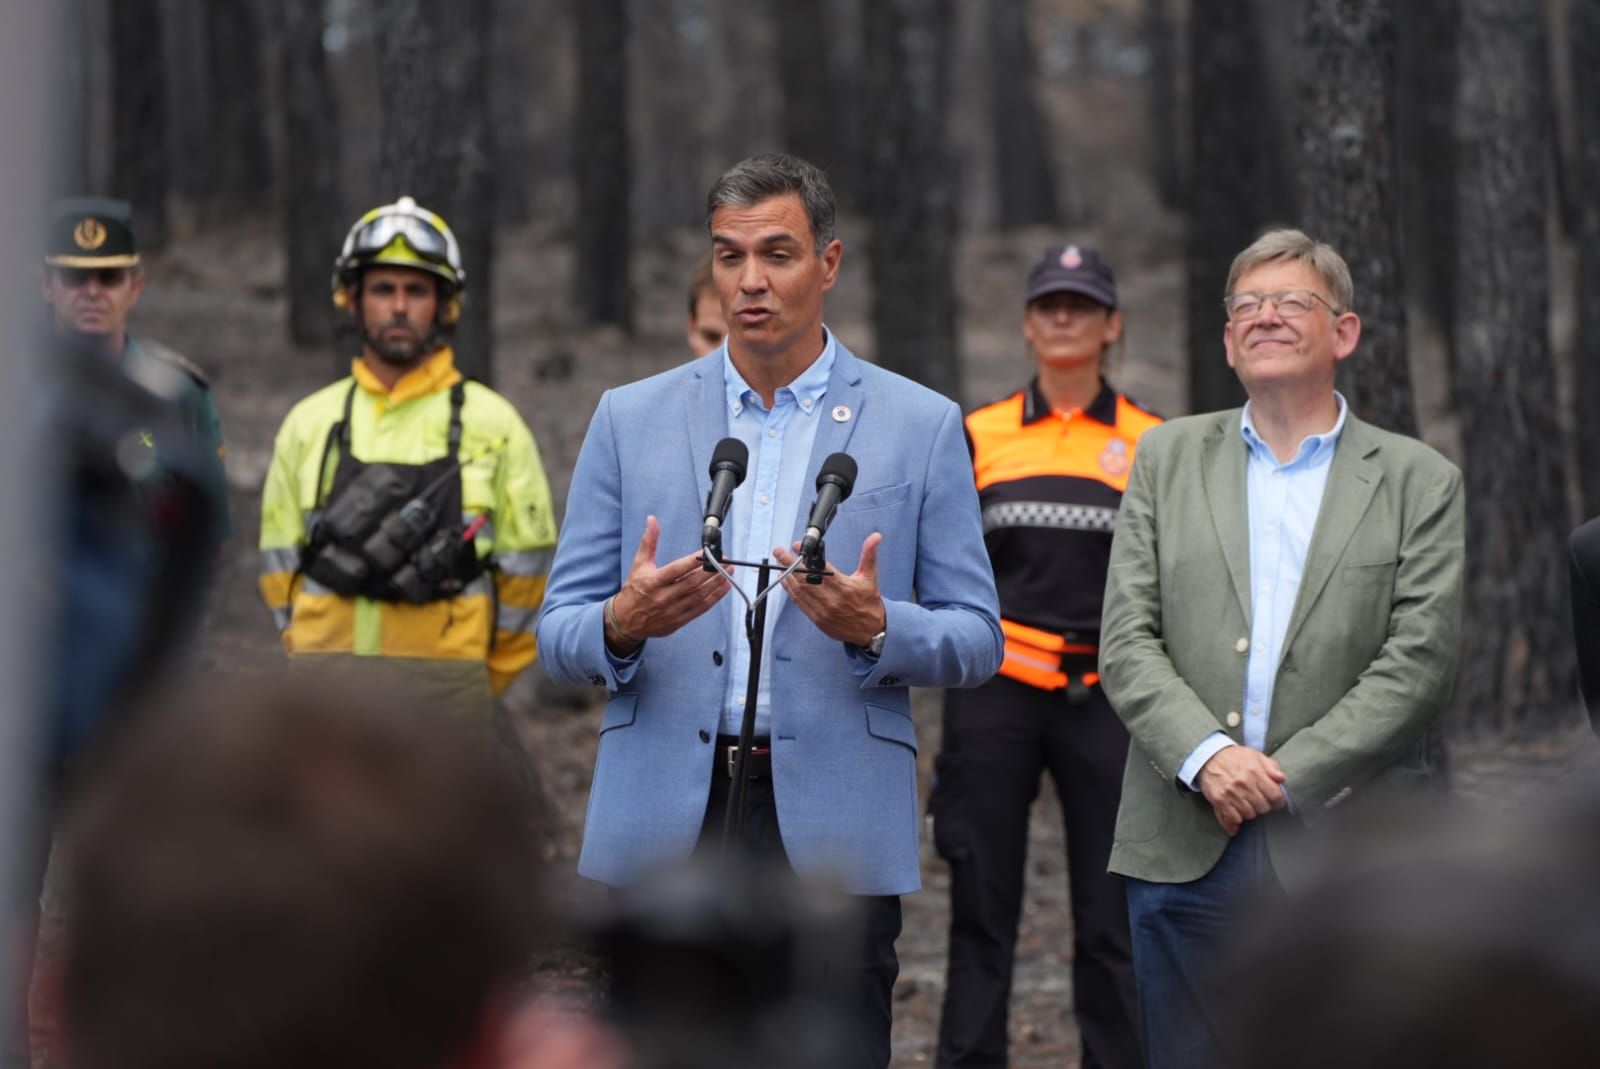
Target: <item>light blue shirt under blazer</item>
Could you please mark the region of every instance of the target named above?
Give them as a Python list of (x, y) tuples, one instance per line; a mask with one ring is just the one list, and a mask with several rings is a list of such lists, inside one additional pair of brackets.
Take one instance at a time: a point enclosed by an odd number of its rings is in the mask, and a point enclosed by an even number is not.
[[(1344, 397), (1334, 392), (1339, 414), (1333, 427), (1325, 433), (1305, 437), (1291, 460), (1280, 464), (1254, 426), (1250, 402), (1241, 411), (1240, 430), (1247, 447), (1246, 476), (1251, 594), (1251, 625), (1244, 694), (1241, 707), (1243, 743), (1259, 751), (1264, 749), (1275, 681), (1286, 631), (1301, 582), (1307, 553), (1323, 499), (1333, 456), (1349, 410)], [(1215, 753), (1234, 742), (1220, 730), (1202, 741), (1179, 768), (1178, 778), (1193, 790), (1198, 772)]]
[[(760, 395), (748, 385), (728, 356), (725, 341), (722, 348), (728, 432), (749, 448), (746, 480), (735, 490), (725, 526), (724, 556), (754, 562), (770, 556), (774, 546), (788, 547), (795, 517), (806, 493), (805, 476), (835, 359), (836, 346), (831, 333), (824, 328), (825, 344), (818, 358), (791, 383), (776, 390), (772, 410), (765, 409)], [(733, 594), (724, 600), (728, 617), (730, 662), (720, 728), (722, 734), (738, 735), (742, 725), (750, 659), (745, 624), (745, 601)], [(785, 594), (781, 587), (769, 594), (755, 725), (757, 736), (770, 736), (772, 630)], [(751, 599), (756, 595), (757, 569), (746, 567), (733, 571), (739, 588)]]

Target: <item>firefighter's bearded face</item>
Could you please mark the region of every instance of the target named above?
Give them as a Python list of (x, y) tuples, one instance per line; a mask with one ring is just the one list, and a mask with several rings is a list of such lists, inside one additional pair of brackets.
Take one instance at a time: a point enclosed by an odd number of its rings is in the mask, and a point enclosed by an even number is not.
[(403, 267), (377, 266), (366, 270), (360, 279), (356, 313), (365, 348), (383, 361), (400, 366), (411, 365), (433, 350), (436, 341), (439, 292), (436, 278), (427, 272)]

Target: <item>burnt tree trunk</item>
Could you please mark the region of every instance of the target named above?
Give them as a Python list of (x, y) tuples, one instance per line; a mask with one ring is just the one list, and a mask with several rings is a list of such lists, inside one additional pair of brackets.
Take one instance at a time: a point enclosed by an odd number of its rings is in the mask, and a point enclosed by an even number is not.
[(706, 66), (705, 40), (690, 40), (690, 34), (702, 31), (696, 0), (633, 0), (630, 23), (637, 29), (629, 42), (632, 68), (640, 85), (651, 88), (632, 102), (630, 135), (639, 177), (631, 192), (631, 216), (634, 232), (641, 241), (678, 228), (695, 226), (702, 221), (707, 183), (702, 180), (702, 117), (706, 109), (706, 89), (698, 75)]
[(999, 228), (1009, 230), (1033, 224), (1057, 224), (1060, 220), (1050, 139), (1037, 96), (1037, 66), (1030, 30), (1030, 0), (992, 0), (985, 14), (990, 74), (990, 119), (992, 126)]
[(1444, 335), (1447, 353), (1452, 353), (1455, 317), (1456, 221), (1454, 172), (1456, 148), (1454, 109), (1458, 81), (1457, 14), (1456, 0), (1409, 0), (1395, 5), (1399, 82), (1397, 96), (1398, 147), (1402, 182), (1400, 193), (1409, 283), (1422, 309)]
[(743, 6), (722, 3), (714, 6), (714, 30), (719, 58), (706, 73), (710, 90), (709, 104), (714, 110), (716, 160), (713, 169), (718, 176), (737, 161), (765, 152), (780, 151), (783, 147), (781, 92), (770, 74), (777, 64), (775, 21), (770, 4)]
[(1388, 429), (1415, 436), (1417, 420), (1408, 356), (1403, 263), (1395, 155), (1395, 32), (1392, 0), (1310, 0), (1303, 9), (1301, 29), (1304, 57), (1298, 134), (1305, 229), (1340, 252), (1350, 266), (1363, 331), (1358, 349), (1339, 369), (1339, 385), (1360, 417)]
[(1458, 139), (1456, 364), (1453, 387), (1466, 458), (1468, 552), (1460, 685), (1456, 696), (1467, 727), (1503, 731), (1553, 725), (1572, 712), (1576, 698), (1573, 650), (1566, 619), (1565, 535), (1570, 526), (1556, 408), (1556, 378), (1548, 328), (1550, 276), (1546, 246), (1549, 123), (1546, 39), (1542, 19), (1529, 18), (1524, 0), (1461, 0), (1460, 84), (1456, 105)]
[(947, 108), (952, 0), (875, 0), (862, 11), (866, 69), (866, 205), (871, 224), (871, 263), (876, 360), (882, 366), (908, 376), (958, 401), (962, 398), (956, 327), (956, 300), (953, 275), (956, 224), (950, 176), (951, 164), (944, 149), (943, 126)]
[(1144, 35), (1150, 51), (1150, 66), (1146, 79), (1146, 104), (1149, 164), (1156, 192), (1162, 205), (1169, 208), (1181, 207), (1183, 194), (1182, 139), (1180, 135), (1182, 124), (1179, 45), (1173, 10), (1173, 0), (1146, 0), (1144, 19)]
[(840, 94), (828, 60), (834, 42), (827, 5), (819, 2), (798, 3), (793, 0), (772, 0), (771, 6), (779, 45), (776, 52), (783, 103), (784, 149), (826, 171), (837, 198), (848, 199), (854, 174), (846, 156), (847, 132), (840, 120)]
[(627, 100), (627, 5), (625, 0), (574, 0), (578, 47), (579, 89), (573, 137), (577, 194), (576, 218), (583, 223), (573, 229), (576, 248), (575, 301), (581, 322), (610, 324), (632, 330), (632, 294), (629, 271), (631, 244), (629, 197), (630, 181)]
[(225, 223), (262, 211), (271, 195), (272, 172), (265, 120), (266, 101), (262, 18), (255, 0), (203, 5), (206, 52), (206, 86), (209, 112), (204, 144), (209, 182), (201, 201), (201, 218), (210, 224)]
[(1575, 337), (1577, 458), (1584, 516), (1600, 515), (1600, 3), (1569, 3), (1567, 37), (1570, 51), (1576, 140), (1574, 157), (1577, 266), (1578, 319)]
[(110, 5), (111, 27), (112, 128), (112, 191), (131, 202), (140, 247), (147, 252), (164, 247), (168, 237), (167, 192), (169, 180), (168, 128), (164, 80), (165, 65), (160, 60), (163, 44), (161, 15), (158, 0), (120, 0)]
[[(279, 179), (290, 334), (296, 345), (318, 345), (331, 341), (335, 322), (329, 293), (330, 265), (341, 231), (338, 175), (340, 163), (337, 103), (329, 81), (324, 46), (324, 0), (281, 0), (270, 9), (276, 25), (284, 127)], [(340, 354), (341, 372), (349, 354)]]
[(486, 383), (492, 381), (492, 291), (495, 188), (493, 170), (494, 150), (489, 85), (493, 21), (490, 0), (463, 0), (447, 6), (416, 0), (389, 0), (378, 23), (380, 88), (384, 109), (380, 172), (385, 200), (408, 194), (444, 218), (458, 238), (468, 285), (455, 335), (457, 365), (465, 373)]
[(1222, 343), (1224, 286), (1231, 262), (1257, 235), (1263, 224), (1289, 215), (1288, 182), (1262, 58), (1264, 51), (1255, 5), (1248, 0), (1210, 0), (1192, 5), (1189, 17), (1191, 101), (1189, 128), (1191, 140), (1186, 252), (1190, 409), (1197, 413), (1241, 404), (1245, 393), (1226, 362)]

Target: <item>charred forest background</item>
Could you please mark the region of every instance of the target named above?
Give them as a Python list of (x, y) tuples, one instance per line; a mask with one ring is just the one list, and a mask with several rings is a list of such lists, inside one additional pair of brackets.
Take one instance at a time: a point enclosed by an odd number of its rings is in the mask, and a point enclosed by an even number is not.
[[(1050, 227), (1065, 240), (1096, 222), (1136, 228), (1142, 212), (1181, 218), (1183, 239), (1160, 251), (1186, 278), (1188, 411), (1235, 405), (1241, 390), (1220, 355), (1222, 289), (1230, 258), (1268, 225), (1297, 225), (1336, 245), (1351, 262), (1364, 328), (1362, 346), (1341, 371), (1341, 387), (1364, 419), (1438, 443), (1465, 468), (1469, 497), (1469, 568), (1463, 663), (1452, 730), (1532, 731), (1571, 722), (1577, 699), (1564, 576), (1566, 532), (1600, 503), (1600, 209), (1600, 4), (1589, 0), (1206, 0), (757, 0), (464, 0), (450, 5), (413, 0), (60, 0), (68, 47), (48, 87), (68, 115), (53, 184), (61, 193), (102, 192), (131, 199), (146, 248), (243, 222), (274, 229), (283, 248), (288, 336), (303, 346), (333, 338), (328, 267), (348, 224), (363, 210), (408, 192), (446, 216), (463, 242), (471, 288), (458, 351), (466, 371), (494, 379), (492, 266), (505, 243), (536, 229), (571, 256), (573, 321), (634, 328), (637, 251), (702, 226), (704, 191), (725, 166), (756, 151), (790, 150), (825, 166), (869, 248), (873, 358), (966, 403), (953, 276), (959, 236), (1025, 227)], [(1060, 106), (1091, 75), (1133, 82), (1146, 100), (1140, 157), (1146, 200), (1107, 180), (1105, 161), (1086, 154)], [(1442, 397), (1442, 417), (1422, 418), (1421, 395)]]

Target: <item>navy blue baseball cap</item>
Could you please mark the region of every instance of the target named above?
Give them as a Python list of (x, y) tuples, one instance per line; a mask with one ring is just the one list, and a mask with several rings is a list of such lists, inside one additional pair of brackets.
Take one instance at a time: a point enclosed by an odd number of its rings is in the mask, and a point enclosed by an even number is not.
[(1065, 292), (1080, 294), (1115, 309), (1118, 303), (1115, 277), (1111, 268), (1093, 248), (1076, 245), (1053, 247), (1033, 266), (1028, 275), (1025, 304), (1052, 293)]

